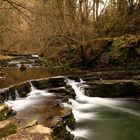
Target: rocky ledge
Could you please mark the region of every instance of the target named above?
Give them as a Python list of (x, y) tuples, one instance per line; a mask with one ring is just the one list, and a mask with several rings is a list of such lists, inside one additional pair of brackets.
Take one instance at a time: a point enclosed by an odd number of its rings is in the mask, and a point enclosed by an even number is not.
[[(2, 89), (1, 88), (0, 97), (1, 102), (0, 107), (0, 138), (3, 140), (8, 140), (19, 139), (24, 140), (28, 139), (37, 140), (71, 140), (73, 139), (73, 135), (72, 135), (67, 131), (66, 126), (67, 126), (72, 129), (76, 128), (75, 127), (75, 121), (74, 117), (72, 113), (72, 109), (68, 107), (64, 107), (61, 103), (68, 102), (68, 98), (75, 98), (75, 94), (72, 88), (66, 84), (65, 77), (53, 77), (55, 78), (50, 78), (31, 81), (12, 86), (8, 88)], [(49, 93), (53, 93), (53, 97), (47, 97), (50, 99), (46, 100), (40, 100), (43, 102), (37, 104), (36, 107), (34, 105), (20, 112), (17, 112), (17, 114), (3, 102), (8, 101), (16, 100), (18, 95), (18, 97), (21, 100), (27, 97), (29, 92), (30, 93), (33, 89), (31, 88), (36, 88), (38, 89), (38, 93), (43, 90), (46, 94), (46, 96), (49, 91)], [(36, 113), (38, 117), (34, 117), (34, 113)]]
[(140, 81), (138, 80), (99, 80), (95, 81), (91, 81), (86, 83), (90, 86), (86, 87), (85, 88), (85, 95), (92, 97), (109, 97), (113, 98), (116, 97), (114, 98), (121, 97), (132, 97), (137, 98), (135, 97), (140, 97), (140, 92), (139, 94), (140, 88)]
[[(22, 139), (26, 140), (30, 139), (37, 140), (35, 139), (46, 140), (73, 140), (73, 136), (67, 131), (66, 127), (73, 129), (75, 128), (75, 121), (74, 117), (72, 113), (72, 109), (68, 107), (64, 107), (63, 103), (67, 103), (69, 101), (69, 97), (75, 99), (75, 93), (71, 86), (67, 85), (67, 81), (66, 77), (61, 76), (57, 77), (41, 79), (30, 81), (9, 87), (10, 88), (1, 89), (0, 96), (0, 102), (1, 100), (0, 109), (0, 138), (4, 140)], [(85, 90), (85, 95), (93, 97), (109, 97), (114, 98), (127, 97), (140, 98), (140, 71), (103, 71), (101, 72), (93, 72), (89, 74), (84, 75), (68, 76), (69, 79), (72, 79), (78, 82), (82, 79), (84, 80), (84, 84), (82, 88), (86, 89)], [(36, 89), (38, 89), (34, 97), (35, 99), (38, 94), (37, 99), (39, 98), (41, 94), (40, 92), (43, 91), (44, 96), (41, 97), (41, 100), (38, 100), (37, 104), (29, 105), (29, 107), (20, 112), (16, 113), (6, 105), (2, 102), (16, 100), (17, 98), (17, 92), (18, 94), (18, 98), (23, 99), (28, 99), (29, 93)], [(50, 93), (53, 96), (49, 96)], [(45, 99), (47, 96), (47, 100)], [(11, 116), (16, 115), (13, 117)]]
[(93, 72), (89, 74), (83, 75), (74, 76), (72, 75), (67, 77), (78, 82), (79, 82), (81, 78), (85, 83), (87, 86), (82, 87), (85, 89), (85, 95), (92, 97), (109, 97), (113, 98), (122, 97), (128, 97), (139, 98), (140, 96), (140, 71), (138, 70), (118, 70), (120, 71), (117, 70), (113, 71), (107, 71)]

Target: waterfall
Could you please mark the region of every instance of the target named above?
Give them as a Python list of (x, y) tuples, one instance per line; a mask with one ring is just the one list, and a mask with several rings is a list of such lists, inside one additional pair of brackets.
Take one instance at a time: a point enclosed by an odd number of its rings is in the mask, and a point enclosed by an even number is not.
[(16, 99), (19, 99), (20, 97), (18, 92), (15, 88), (15, 95)]
[[(93, 111), (96, 110), (98, 108), (104, 108), (102, 107), (109, 108), (114, 110), (118, 110), (119, 112), (123, 112), (128, 114), (137, 116), (138, 118), (140, 115), (140, 113), (134, 110), (124, 107), (124, 103), (128, 102), (127, 101), (118, 99), (107, 98), (93, 97), (89, 97), (84, 94), (84, 87), (87, 86), (82, 79), (80, 82), (76, 82), (73, 80), (67, 79), (67, 84), (72, 86), (72, 87), (75, 92), (76, 96), (76, 100), (70, 99), (69, 100), (70, 104), (71, 103), (71, 108), (72, 106), (74, 116), (76, 120), (76, 123), (79, 124), (80, 127), (77, 127), (75, 131), (69, 131), (76, 136), (75, 137), (76, 140), (83, 139), (89, 140), (88, 137), (90, 134), (91, 133), (89, 129), (88, 131), (88, 128), (81, 128), (81, 124), (84, 124), (84, 122), (92, 120), (90, 121), (93, 121), (99, 119), (98, 112)], [(63, 104), (65, 105), (63, 106), (70, 106), (70, 105)]]
[(30, 80), (31, 91), (37, 90), (36, 89), (33, 85), (31, 81)]
[(18, 112), (30, 107), (31, 106), (37, 104), (42, 101), (47, 100), (45, 99), (53, 96), (56, 96), (52, 93), (50, 93), (45, 90), (39, 90), (34, 87), (30, 81), (31, 88), (31, 92), (28, 93), (27, 97), (23, 98), (20, 98), (19, 94), (17, 90), (15, 90), (15, 94), (16, 100), (12, 100), (12, 98), (10, 94), (9, 97), (8, 101), (4, 102), (9, 106), (14, 110)]
[(12, 101), (13, 100), (11, 94), (11, 92), (8, 97), (8, 100)]

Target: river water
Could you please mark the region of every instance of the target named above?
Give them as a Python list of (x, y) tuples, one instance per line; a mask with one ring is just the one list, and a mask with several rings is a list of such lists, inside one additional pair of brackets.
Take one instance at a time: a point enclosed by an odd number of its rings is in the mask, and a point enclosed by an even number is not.
[(83, 81), (79, 83), (69, 80), (69, 84), (72, 86), (75, 91), (77, 96), (75, 100), (69, 99), (72, 104), (74, 116), (75, 116), (77, 124), (76, 129), (75, 131), (71, 131), (75, 136), (75, 140), (140, 140), (140, 102), (139, 100), (126, 98), (120, 99), (103, 98), (93, 97), (88, 97), (84, 95), (84, 88), (82, 87), (86, 86)]
[[(140, 140), (140, 100), (138, 99), (122, 98), (106, 98), (92, 97), (88, 97), (84, 95), (84, 87), (89, 85), (85, 85), (84, 81), (81, 80), (81, 82), (76, 82), (72, 80), (67, 79), (69, 85), (71, 85), (73, 89), (74, 89), (76, 94), (76, 98), (75, 100), (71, 99), (69, 99), (70, 104), (64, 104), (73, 108), (74, 118), (75, 116), (76, 122), (76, 129), (70, 132), (75, 135), (75, 140)], [(39, 112), (36, 110), (39, 105), (44, 108), (43, 105), (43, 101), (50, 100), (52, 100), (52, 96), (54, 98), (53, 94), (46, 93), (46, 91), (41, 91), (37, 90), (32, 87), (32, 90), (28, 97), (24, 99), (19, 99), (15, 101), (12, 101), (8, 102), (17, 112), (23, 110), (25, 110), (30, 107), (33, 111), (34, 108), (33, 114)], [(27, 72), (30, 72), (30, 69), (26, 71), (27, 75), (27, 77), (22, 79), (23, 80), (27, 80), (34, 78), (39, 78), (48, 77), (52, 75), (54, 75), (54, 73), (49, 72), (44, 69), (43, 71), (37, 70), (37, 73), (34, 73), (34, 77)], [(22, 75), (20, 71), (20, 74), (15, 77), (15, 80), (19, 79), (20, 76), (24, 77), (26, 74)], [(11, 70), (7, 74), (14, 77), (14, 72), (13, 74)], [(40, 118), (40, 114), (36, 114), (36, 117)], [(6, 84), (2, 85), (0, 86), (6, 86)], [(31, 116), (35, 116), (34, 114), (32, 115), (28, 115)], [(66, 73), (63, 72), (64, 76)], [(28, 114), (30, 114), (29, 111)], [(13, 83), (15, 82), (14, 80)]]
[(63, 68), (55, 68), (39, 67), (30, 67), (32, 68), (28, 68), (24, 71), (22, 71), (18, 68), (0, 68), (0, 72), (3, 72), (4, 74), (4, 78), (0, 79), (0, 88), (4, 88), (9, 86), (15, 84), (29, 80), (34, 79), (47, 78), (47, 77), (63, 75), (63, 76), (71, 74), (80, 74), (82, 73), (83, 75), (83, 72), (78, 70), (70, 70)]

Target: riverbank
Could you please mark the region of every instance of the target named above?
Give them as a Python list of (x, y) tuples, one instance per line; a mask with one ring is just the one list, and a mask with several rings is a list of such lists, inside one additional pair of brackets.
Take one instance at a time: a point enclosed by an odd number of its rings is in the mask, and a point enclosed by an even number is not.
[(140, 56), (139, 52), (140, 48), (140, 37), (137, 35), (131, 35), (127, 34), (125, 35), (113, 38), (99, 38), (88, 40), (83, 41), (85, 42), (79, 42), (79, 44), (73, 44), (61, 46), (47, 46), (49, 47), (44, 49), (47, 50), (42, 52), (41, 55), (44, 59), (43, 62), (45, 66), (49, 66), (51, 67), (56, 66), (60, 66), (65, 67), (74, 68), (91, 69), (109, 69), (107, 70), (116, 69), (130, 69), (128, 70), (136, 69), (136, 70), (140, 68), (140, 62), (139, 64)]

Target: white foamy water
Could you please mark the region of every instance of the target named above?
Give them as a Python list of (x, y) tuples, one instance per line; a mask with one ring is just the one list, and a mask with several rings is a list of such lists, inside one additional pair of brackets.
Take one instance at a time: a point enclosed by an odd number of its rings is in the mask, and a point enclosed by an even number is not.
[[(84, 95), (84, 90), (83, 86), (85, 87), (84, 83), (81, 79), (81, 82), (76, 82), (72, 80), (67, 79), (68, 84), (71, 85), (74, 90), (76, 94), (76, 100), (70, 99), (69, 98), (69, 102), (72, 104), (68, 106), (71, 106), (73, 109), (73, 113), (76, 120), (76, 122), (83, 122), (89, 120), (93, 120), (98, 119), (98, 113), (93, 111), (95, 109), (93, 108), (104, 107), (111, 108), (117, 110), (134, 115), (139, 116), (140, 116), (140, 113), (136, 111), (129, 109), (121, 107), (123, 106), (124, 101), (117, 99), (107, 98), (93, 97), (89, 97)], [(91, 134), (90, 130), (77, 128), (75, 131), (71, 131), (71, 133), (75, 135), (76, 139), (78, 136), (80, 140), (80, 138), (84, 138), (88, 139), (88, 137), (87, 136)], [(90, 110), (88, 112), (84, 111), (86, 110)]]
[[(85, 92), (83, 87), (87, 86), (81, 79), (81, 82), (76, 82), (72, 80), (67, 79), (68, 84), (71, 85), (74, 90), (76, 94), (76, 99), (77, 100), (69, 99), (69, 103), (65, 103), (61, 104), (63, 106), (72, 107), (74, 116), (78, 125), (78, 127), (73, 131), (68, 128), (66, 129), (68, 130), (74, 135), (76, 140), (91, 140), (94, 138), (94, 134), (96, 134), (97, 133), (93, 131), (93, 128), (91, 131), (92, 122), (95, 126), (94, 121), (100, 119), (100, 117), (99, 112), (100, 112), (100, 108), (103, 109), (108, 110), (108, 108), (110, 109), (109, 111), (119, 110), (119, 112), (125, 112), (125, 113), (134, 115), (139, 117), (140, 115), (140, 113), (136, 111), (123, 106), (123, 103), (125, 103), (125, 100), (115, 99), (109, 98), (89, 97), (85, 96), (84, 93)], [(19, 93), (16, 91), (15, 90), (17, 100), (13, 101), (12, 100), (5, 102), (10, 106), (16, 111), (21, 111), (34, 105), (45, 100), (46, 102), (46, 98), (52, 97), (55, 96), (53, 93), (48, 93), (47, 91), (43, 90), (38, 90), (33, 86), (31, 82), (30, 81), (31, 87), (31, 92), (29, 93), (28, 94), (26, 98), (21, 98), (19, 97)], [(92, 134), (93, 137), (88, 137)], [(103, 127), (99, 130), (102, 131)], [(105, 119), (103, 118), (101, 118), (101, 119)], [(99, 139), (94, 139), (97, 140)]]
[(18, 99), (20, 98), (19, 94), (17, 90), (15, 90), (15, 94), (17, 100)]
[[(104, 106), (112, 108), (118, 110), (129, 113), (131, 114), (140, 116), (140, 113), (132, 110), (131, 109), (127, 109), (120, 106), (126, 101), (124, 101), (117, 99), (107, 98), (93, 97), (89, 97), (85, 95), (84, 94), (84, 89), (82, 87), (83, 80), (81, 83), (78, 83), (72, 80), (67, 80), (72, 87), (75, 91), (76, 95), (76, 101), (72, 101), (71, 99), (71, 101), (74, 107), (75, 108), (80, 109), (91, 108), (95, 107)], [(77, 101), (85, 102), (85, 104), (76, 102)]]
[(32, 84), (31, 86), (31, 91), (32, 92), (28, 93), (27, 97), (23, 98), (19, 98), (19, 95), (17, 91), (15, 91), (16, 96), (16, 100), (11, 100), (4, 102), (14, 110), (18, 112), (19, 111), (21, 111), (27, 108), (28, 106), (28, 108), (32, 105), (36, 104), (41, 101), (45, 100), (47, 97), (51, 97), (55, 95), (53, 93), (49, 93), (43, 90), (38, 90), (34, 87), (33, 86)]
[(70, 132), (76, 137), (88, 138), (88, 134), (89, 136), (88, 132), (89, 134), (88, 130), (84, 129), (75, 129), (77, 130)]

